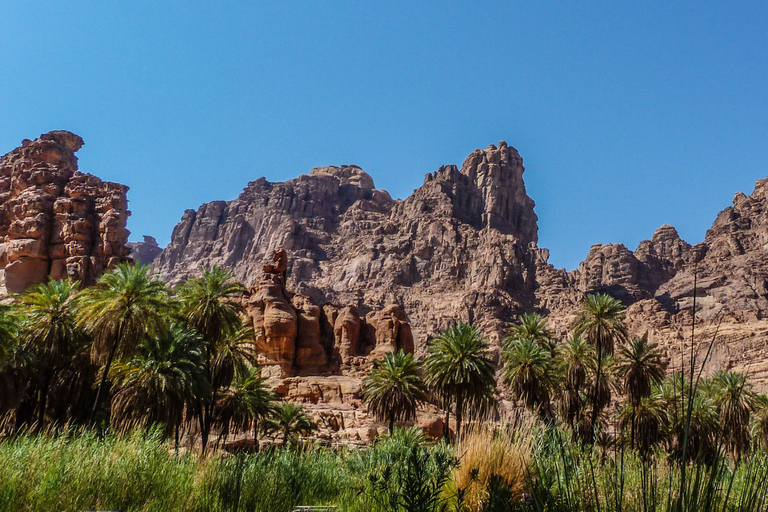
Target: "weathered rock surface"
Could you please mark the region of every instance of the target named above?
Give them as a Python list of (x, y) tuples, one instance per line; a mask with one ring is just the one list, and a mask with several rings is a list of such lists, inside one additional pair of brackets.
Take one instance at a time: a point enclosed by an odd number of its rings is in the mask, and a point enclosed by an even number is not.
[(150, 265), (162, 251), (155, 238), (151, 236), (144, 235), (142, 242), (128, 242), (126, 245), (130, 252), (130, 257), (136, 262), (145, 265)]
[[(258, 330), (261, 324), (266, 353), (282, 370), (281, 379), (292, 379), (283, 394), (324, 410), (356, 410), (359, 398), (355, 393), (324, 390), (320, 376), (340, 367), (344, 377), (358, 383), (369, 367), (361, 362), (384, 351), (407, 347), (422, 355), (428, 337), (458, 320), (474, 322), (491, 340), (499, 340), (507, 323), (526, 310), (549, 314), (550, 324), (559, 336), (568, 336), (580, 301), (590, 292), (601, 291), (617, 297), (628, 306), (628, 321), (633, 334), (647, 334), (662, 345), (673, 368), (690, 349), (682, 342), (689, 336), (693, 299), (696, 294), (698, 329), (696, 351), (712, 332), (710, 326), (720, 322), (719, 341), (710, 364), (750, 370), (760, 389), (768, 389), (768, 365), (759, 371), (750, 366), (768, 355), (768, 226), (768, 181), (759, 180), (752, 195), (736, 194), (733, 206), (721, 212), (703, 242), (694, 247), (682, 240), (672, 226), (664, 225), (633, 251), (620, 244), (594, 245), (578, 269), (568, 272), (547, 263), (549, 252), (537, 246), (537, 218), (523, 182), (523, 164), (518, 152), (504, 143), (471, 153), (460, 168), (447, 165), (425, 176), (423, 185), (405, 200), (394, 200), (384, 191), (376, 189), (372, 178), (356, 166), (324, 167), (283, 183), (269, 183), (264, 177), (250, 184), (236, 200), (212, 202), (185, 213), (174, 231), (171, 242), (152, 266), (174, 283), (205, 265), (219, 264), (233, 268), (237, 277), (253, 287), (251, 317)], [(260, 270), (276, 246), (285, 248), (288, 256), (282, 276)], [(373, 420), (346, 414), (345, 425), (363, 428)]]
[(130, 213), (127, 208), (126, 186), (102, 181), (97, 177), (79, 172), (75, 153), (83, 144), (83, 139), (68, 131), (51, 131), (32, 141), (25, 139), (20, 147), (0, 158), (0, 266), (5, 289), (11, 292), (19, 292), (34, 284), (46, 281), (50, 275), (54, 280), (69, 277), (89, 285), (105, 270), (125, 260), (128, 255), (126, 221)]
[(246, 310), (255, 333), (256, 345), (262, 358), (261, 365), (269, 367), (266, 372), (274, 377), (287, 377), (295, 375), (324, 375), (337, 374), (344, 370), (349, 370), (352, 365), (365, 368), (383, 355), (400, 349), (412, 353), (414, 349), (410, 326), (401, 307), (393, 304), (380, 311), (371, 311), (366, 318), (361, 318), (355, 305), (342, 306), (331, 302), (319, 306), (307, 295), (290, 293), (286, 288), (287, 252), (281, 249), (273, 252), (273, 263), (263, 265), (261, 278), (249, 291), (245, 298)]
[[(285, 281), (289, 288), (312, 299), (315, 304), (330, 302), (347, 305), (339, 313), (343, 321), (333, 329), (345, 340), (339, 348), (342, 360), (355, 351), (355, 317), (368, 318), (368, 314), (396, 303), (407, 314), (414, 338), (421, 340), (459, 319), (476, 322), (495, 337), (513, 314), (534, 304), (537, 228), (534, 204), (525, 191), (522, 160), (516, 150), (503, 143), (471, 153), (461, 167), (445, 166), (425, 177), (424, 184), (407, 199), (393, 201), (387, 192), (375, 189), (373, 179), (357, 166), (315, 168), (309, 174), (281, 183), (269, 183), (264, 177), (250, 184), (236, 200), (211, 202), (196, 210), (187, 210), (174, 230), (170, 243), (152, 266), (172, 282), (179, 281), (203, 265), (219, 264), (232, 268), (238, 278), (252, 286), (260, 277), (260, 266), (276, 247), (284, 247), (291, 256)], [(395, 326), (402, 320), (390, 314), (379, 320)], [(376, 339), (376, 346), (397, 343), (395, 339)]]

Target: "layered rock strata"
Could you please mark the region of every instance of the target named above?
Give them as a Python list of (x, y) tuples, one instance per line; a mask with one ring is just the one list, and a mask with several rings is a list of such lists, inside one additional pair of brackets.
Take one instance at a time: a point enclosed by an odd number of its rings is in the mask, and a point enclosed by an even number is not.
[(156, 239), (151, 236), (144, 235), (142, 241), (138, 242), (128, 242), (126, 245), (130, 252), (130, 256), (134, 261), (143, 265), (150, 265), (157, 257), (162, 252), (162, 248), (158, 244)]
[(87, 285), (92, 283), (105, 270), (125, 260), (128, 255), (126, 221), (129, 214), (126, 196), (128, 187), (115, 183), (105, 182), (92, 175), (79, 172), (75, 153), (83, 144), (83, 139), (68, 131), (51, 131), (32, 141), (24, 140), (21, 146), (0, 158), (0, 266), (5, 289), (11, 292), (21, 292), (33, 284), (45, 282), (49, 277), (53, 279), (71, 278)]

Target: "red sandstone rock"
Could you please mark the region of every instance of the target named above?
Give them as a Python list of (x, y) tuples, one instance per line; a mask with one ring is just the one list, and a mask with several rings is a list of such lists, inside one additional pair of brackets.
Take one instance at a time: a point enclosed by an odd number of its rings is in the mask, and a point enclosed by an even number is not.
[(0, 260), (6, 291), (19, 292), (34, 284), (44, 282), (49, 276), (54, 279), (71, 278), (91, 285), (103, 271), (126, 259), (128, 254), (126, 222), (128, 214), (126, 194), (128, 187), (116, 183), (104, 182), (93, 175), (79, 173), (75, 153), (83, 144), (83, 139), (68, 131), (52, 131), (33, 141), (25, 140), (20, 147), (0, 158)]

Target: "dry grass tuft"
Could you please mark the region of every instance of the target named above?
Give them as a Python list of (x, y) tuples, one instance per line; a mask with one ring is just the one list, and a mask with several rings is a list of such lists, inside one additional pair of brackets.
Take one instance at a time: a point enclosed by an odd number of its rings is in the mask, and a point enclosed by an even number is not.
[(495, 475), (509, 490), (513, 497), (522, 496), (532, 476), (530, 463), (538, 428), (537, 420), (528, 413), (517, 413), (505, 419), (501, 424), (486, 422), (473, 423), (467, 427), (457, 445), (456, 453), (462, 463), (454, 472), (455, 483), (458, 489), (466, 488), (465, 501), (471, 510), (479, 510), (482, 503), (488, 499), (489, 480)]

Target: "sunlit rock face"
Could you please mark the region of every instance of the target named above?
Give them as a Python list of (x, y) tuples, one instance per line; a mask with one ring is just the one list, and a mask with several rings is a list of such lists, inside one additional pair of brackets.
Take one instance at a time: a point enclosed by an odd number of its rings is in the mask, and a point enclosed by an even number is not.
[(129, 215), (126, 196), (128, 187), (115, 183), (105, 182), (92, 175), (79, 172), (75, 153), (83, 144), (82, 138), (68, 131), (51, 131), (32, 141), (24, 140), (21, 146), (0, 158), (0, 260), (5, 290), (19, 293), (34, 284), (45, 282), (49, 277), (53, 279), (71, 278), (87, 285), (92, 283), (105, 270), (126, 259), (128, 253), (126, 221)]
[(273, 263), (263, 265), (260, 279), (248, 291), (244, 300), (249, 322), (253, 328), (261, 364), (272, 377), (287, 377), (297, 375), (330, 375), (349, 370), (354, 366), (367, 368), (387, 353), (402, 350), (412, 353), (415, 345), (403, 309), (396, 305), (389, 306), (380, 311), (371, 311), (366, 319), (361, 317), (356, 306), (330, 303), (318, 305), (308, 296), (290, 292), (286, 287), (285, 279), (288, 262), (286, 250), (280, 249), (273, 252)]
[[(522, 160), (517, 151), (503, 142), (471, 153), (461, 167), (445, 166), (425, 177), (423, 185), (405, 200), (393, 200), (386, 191), (376, 189), (372, 178), (357, 166), (322, 167), (283, 183), (272, 183), (263, 178), (250, 183), (236, 200), (207, 203), (196, 210), (187, 210), (174, 230), (171, 241), (152, 266), (173, 283), (197, 271), (200, 265), (220, 264), (234, 270), (236, 277), (252, 287), (261, 279), (261, 264), (271, 258), (273, 248), (283, 247), (289, 256), (286, 277), (288, 288), (318, 304), (333, 303), (342, 305), (341, 310), (320, 314), (340, 317), (321, 329), (336, 332), (344, 340), (338, 356), (344, 360), (355, 351), (356, 318), (389, 325), (393, 333), (387, 340), (381, 336), (372, 342), (376, 347), (400, 346), (406, 338), (421, 340), (460, 319), (474, 322), (496, 337), (503, 330), (505, 319), (534, 304), (538, 226), (533, 202), (525, 192)], [(369, 338), (363, 325), (357, 337)], [(401, 313), (384, 311), (395, 304)]]

